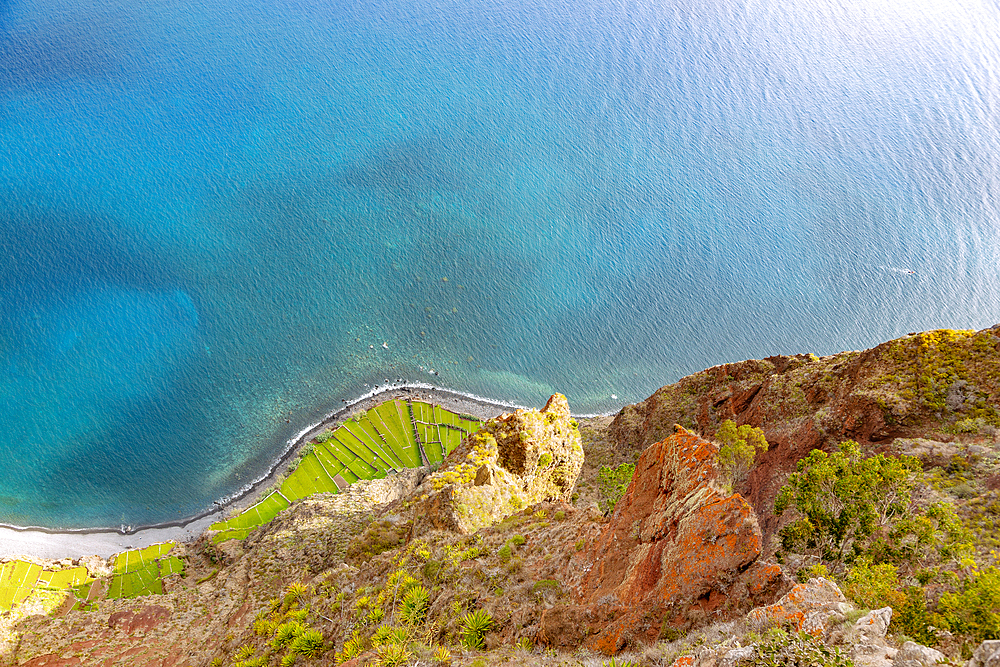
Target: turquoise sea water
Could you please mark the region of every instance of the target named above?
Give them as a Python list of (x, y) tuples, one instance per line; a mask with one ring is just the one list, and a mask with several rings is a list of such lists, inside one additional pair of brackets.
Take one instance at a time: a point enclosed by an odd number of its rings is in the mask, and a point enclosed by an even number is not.
[(348, 400), (388, 380), (420, 381), (532, 406), (561, 390), (579, 413), (611, 411), (687, 374), (718, 363), (775, 354), (859, 349), (911, 331), (938, 327), (979, 328), (999, 322), (1000, 14), (995, 3), (959, 0), (564, 2), (241, 0), (0, 0), (0, 457), (0, 522), (66, 527), (149, 523), (193, 514), (259, 476), (296, 432)]

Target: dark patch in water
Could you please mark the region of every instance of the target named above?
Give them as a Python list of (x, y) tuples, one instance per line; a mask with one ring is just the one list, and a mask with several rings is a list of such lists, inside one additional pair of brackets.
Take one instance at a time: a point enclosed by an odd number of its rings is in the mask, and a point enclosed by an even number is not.
[(120, 51), (120, 46), (113, 43), (120, 38), (120, 31), (102, 25), (91, 17), (81, 17), (79, 22), (51, 24), (29, 28), (12, 26), (9, 20), (7, 3), (0, 0), (0, 91), (51, 84), (79, 77), (91, 79), (114, 72), (118, 67), (117, 58), (111, 54)]
[(134, 232), (106, 219), (90, 215), (0, 205), (0, 286), (0, 290), (36, 292), (39, 285), (56, 289), (78, 288), (106, 284), (142, 289), (158, 289), (178, 283), (176, 272), (157, 255), (147, 242)]
[(465, 190), (468, 185), (463, 174), (455, 169), (447, 159), (447, 153), (437, 140), (412, 140), (393, 142), (374, 154), (370, 160), (357, 162), (334, 176), (333, 182), (343, 187), (352, 188), (380, 190), (399, 193), (410, 193), (423, 190), (456, 191)]

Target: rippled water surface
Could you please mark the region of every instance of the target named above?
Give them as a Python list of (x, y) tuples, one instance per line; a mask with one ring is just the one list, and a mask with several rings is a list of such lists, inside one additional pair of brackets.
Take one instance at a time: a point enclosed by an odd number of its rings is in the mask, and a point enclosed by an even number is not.
[(386, 379), (425, 382), (533, 406), (561, 390), (578, 412), (608, 412), (690, 372), (723, 362), (780, 353), (826, 353), (866, 347), (910, 331), (939, 327), (980, 328), (1000, 321), (998, 182), (1000, 73), (997, 7), (987, 2), (941, 0), (648, 2), (332, 2), (324, 0), (0, 1), (0, 456), (0, 522), (65, 526), (137, 524), (189, 516), (258, 476), (299, 429)]

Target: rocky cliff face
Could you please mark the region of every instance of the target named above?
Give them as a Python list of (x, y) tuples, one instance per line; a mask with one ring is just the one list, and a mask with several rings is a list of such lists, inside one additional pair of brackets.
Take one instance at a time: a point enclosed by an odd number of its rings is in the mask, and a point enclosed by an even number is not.
[(779, 566), (758, 562), (761, 551), (761, 533), (755, 512), (739, 494), (725, 492), (718, 480), (715, 445), (678, 426), (674, 434), (648, 447), (639, 458), (631, 484), (599, 538), (572, 559), (570, 569), (584, 573), (573, 593), (578, 606), (547, 615), (542, 626), (542, 635), (557, 635), (556, 626), (587, 623), (588, 645), (610, 655), (637, 640), (655, 641), (666, 628), (685, 629), (745, 612), (755, 603), (773, 600), (783, 583)]
[(552, 396), (542, 410), (517, 410), (489, 420), (482, 430), (468, 438), (446, 458), (440, 469), (427, 478), (413, 496), (415, 533), (420, 534), (432, 529), (454, 530), (464, 534), (472, 533), (536, 503), (555, 500), (568, 501), (571, 497), (584, 460), (580, 434), (565, 397), (557, 394)]
[(713, 367), (660, 389), (644, 402), (622, 408), (610, 427), (610, 437), (617, 446), (643, 449), (671, 434), (675, 422), (710, 438), (725, 419), (762, 428), (770, 445), (741, 491), (762, 517), (765, 543), (778, 526), (770, 511), (778, 489), (797, 461), (814, 448), (830, 450), (843, 440), (852, 439), (864, 444), (887, 445), (897, 438), (923, 437), (940, 431), (941, 441), (952, 439), (944, 430), (995, 420), (1000, 399), (1000, 325), (979, 332), (943, 330), (912, 334), (862, 352), (845, 352), (821, 358), (811, 355), (777, 356)]
[[(812, 641), (862, 645), (865, 636), (884, 634), (891, 610), (880, 609), (850, 625), (855, 611), (832, 583), (819, 579), (793, 587), (777, 565), (768, 562), (768, 536), (777, 527), (770, 505), (786, 474), (807, 451), (853, 438), (873, 449), (891, 446), (920, 456), (928, 467), (980, 475), (989, 493), (1000, 493), (996, 431), (1000, 393), (1000, 329), (977, 332), (933, 332), (908, 336), (870, 350), (819, 358), (801, 355), (719, 366), (685, 378), (608, 420), (590, 420), (581, 436), (564, 397), (554, 395), (543, 410), (520, 410), (497, 418), (453, 452), (438, 471), (420, 470), (360, 484), (337, 496), (322, 494), (300, 501), (244, 540), (213, 547), (207, 539), (181, 547), (188, 577), (170, 580), (163, 596), (101, 602), (98, 611), (59, 610), (53, 617), (38, 616), (18, 622), (15, 652), (0, 657), (0, 663), (44, 667), (60, 665), (223, 665), (432, 664), (439, 649), (450, 648), (450, 664), (468, 666), (477, 660), (514, 665), (565, 664), (562, 656), (529, 648), (533, 644), (574, 651), (584, 647), (607, 654), (690, 632), (708, 632), (701, 643), (676, 643), (662, 654), (672, 657), (638, 664), (741, 665), (768, 647), (747, 645), (736, 630), (782, 624), (809, 634), (786, 637), (783, 651), (814, 649)], [(725, 418), (762, 427), (771, 445), (741, 489), (729, 490), (719, 482), (711, 436)], [(598, 462), (583, 466), (584, 448), (601, 462), (637, 461), (633, 480), (609, 518), (594, 503)], [(852, 653), (857, 665), (888, 667), (896, 650), (880, 636)], [(298, 624), (323, 637), (315, 653), (294, 653), (280, 633)], [(479, 649), (468, 648), (467, 613), (485, 611), (491, 618)], [(407, 593), (420, 588), (426, 605), (415, 609)], [(389, 645), (409, 653), (408, 659), (392, 662)], [(952, 439), (982, 431), (973, 444)], [(923, 655), (924, 647), (910, 647), (899, 655)]]

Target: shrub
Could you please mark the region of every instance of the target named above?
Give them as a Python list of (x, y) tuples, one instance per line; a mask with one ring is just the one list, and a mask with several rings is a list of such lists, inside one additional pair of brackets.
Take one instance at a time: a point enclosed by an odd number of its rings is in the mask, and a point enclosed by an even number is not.
[(618, 501), (622, 498), (628, 487), (634, 474), (635, 464), (624, 463), (615, 468), (602, 465), (597, 474), (599, 496), (598, 505), (600, 510), (607, 515), (612, 513)]
[(425, 578), (430, 581), (434, 581), (439, 573), (443, 565), (441, 561), (431, 559), (427, 559), (422, 568), (422, 573)]
[(293, 640), (289, 648), (289, 652), (309, 657), (318, 657), (325, 649), (322, 632), (315, 630), (306, 630)]
[(932, 646), (938, 643), (938, 637), (931, 627), (940, 621), (933, 618), (927, 611), (925, 593), (921, 586), (908, 586), (905, 591), (905, 600), (900, 606), (893, 605), (891, 628), (894, 633), (903, 634), (924, 645)]
[(526, 542), (526, 538), (520, 534), (516, 534), (511, 538), (510, 542), (516, 546), (523, 546)]
[(962, 582), (960, 591), (943, 594), (938, 603), (938, 610), (946, 624), (946, 629), (973, 637), (978, 642), (989, 639), (1000, 639), (1000, 571), (994, 566), (974, 573)]
[(824, 561), (839, 565), (852, 562), (899, 520), (909, 515), (909, 507), (914, 480), (913, 470), (919, 469), (919, 462), (911, 457), (888, 457), (882, 454), (864, 458), (859, 445), (852, 440), (841, 444), (839, 451), (830, 455), (820, 450), (814, 450), (798, 462), (797, 469), (779, 491), (774, 511), (779, 516), (792, 507), (799, 516), (798, 520), (785, 526), (779, 533), (783, 549), (818, 554)]
[(768, 445), (762, 430), (745, 424), (737, 427), (733, 421), (726, 419), (715, 434), (720, 445), (717, 460), (725, 476), (730, 484), (735, 485), (741, 484), (746, 478), (758, 451), (768, 451)]
[(491, 615), (486, 609), (478, 609), (465, 615), (462, 619), (462, 626), (461, 630), (463, 643), (467, 646), (474, 649), (484, 649), (484, 636), (493, 627), (493, 620)]
[(792, 635), (780, 629), (775, 628), (766, 632), (757, 646), (757, 659), (740, 661), (739, 665), (762, 664), (771, 667), (796, 667), (800, 665), (808, 665), (818, 667), (849, 667), (853, 664), (849, 657), (842, 654), (839, 648), (829, 648), (821, 641), (807, 633), (802, 632)]
[(400, 611), (400, 616), (403, 621), (412, 625), (422, 622), (426, 615), (429, 602), (429, 592), (422, 586), (418, 585), (409, 589), (404, 596), (401, 602)]
[(861, 608), (873, 609), (889, 606), (895, 609), (905, 603), (906, 597), (903, 593), (897, 590), (900, 584), (896, 566), (890, 563), (872, 564), (871, 558), (859, 558), (856, 564), (847, 574), (844, 594)]
[(512, 551), (511, 547), (509, 543), (505, 543), (497, 552), (497, 555), (501, 562), (506, 563), (511, 559), (512, 555)]

